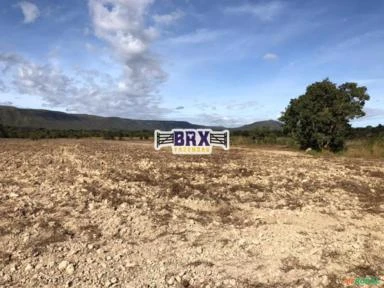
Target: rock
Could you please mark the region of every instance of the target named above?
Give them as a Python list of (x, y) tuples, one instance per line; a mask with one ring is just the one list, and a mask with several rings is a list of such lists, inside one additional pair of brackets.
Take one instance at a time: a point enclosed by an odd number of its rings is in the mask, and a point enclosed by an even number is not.
[(25, 268), (25, 271), (29, 271), (33, 269), (34, 267), (29, 263), (28, 263)]
[(117, 283), (118, 281), (119, 280), (115, 277), (114, 277), (110, 279), (110, 282), (113, 284)]
[(5, 282), (12, 281), (12, 276), (7, 274), (6, 273), (3, 277), (3, 279)]
[(335, 231), (340, 232), (346, 231), (345, 230), (345, 229), (344, 225), (340, 224), (337, 224), (335, 227)]
[(13, 264), (10, 269), (11, 272), (13, 272), (17, 271), (18, 268), (16, 264)]
[(58, 268), (60, 270), (65, 270), (69, 263), (68, 261), (64, 260), (63, 261), (59, 263)]
[(167, 284), (172, 285), (173, 284), (175, 279), (174, 278), (173, 276), (169, 278), (167, 282)]
[(286, 204), (287, 204), (285, 199), (280, 199), (277, 203), (278, 206), (286, 206)]
[(223, 285), (221, 281), (219, 281), (215, 283), (215, 287), (222, 287), (222, 285)]
[(322, 276), (322, 278), (321, 282), (324, 287), (328, 286), (329, 284), (329, 280), (327, 275), (323, 275), (325, 276)]
[(125, 266), (128, 268), (132, 268), (138, 265), (134, 262), (127, 262)]
[(74, 273), (75, 269), (75, 268), (73, 264), (69, 264), (66, 268), (66, 270), (67, 274), (72, 275)]
[(305, 151), (305, 153), (310, 153), (312, 150), (312, 148), (307, 148)]
[(55, 265), (55, 261), (48, 261), (48, 263), (46, 265), (47, 268), (53, 268)]
[(68, 254), (70, 256), (72, 256), (78, 253), (79, 252), (81, 251), (78, 249), (73, 249), (75, 250), (71, 250)]
[(256, 194), (257, 198), (262, 199), (264, 197), (264, 193), (263, 192), (259, 192)]
[(97, 279), (101, 279), (104, 275), (106, 273), (100, 273), (97, 275)]
[(182, 277), (187, 274), (187, 271), (186, 270), (182, 270), (179, 274), (180, 277)]

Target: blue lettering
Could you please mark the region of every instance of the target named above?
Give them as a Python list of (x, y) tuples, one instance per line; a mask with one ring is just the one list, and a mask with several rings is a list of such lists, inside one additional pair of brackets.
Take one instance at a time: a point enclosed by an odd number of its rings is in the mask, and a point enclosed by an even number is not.
[(198, 131), (200, 137), (200, 141), (198, 145), (199, 146), (209, 146), (208, 135), (209, 137), (209, 131)]
[(186, 144), (184, 145), (189, 146), (191, 146), (190, 142), (191, 144), (192, 142), (192, 146), (196, 146), (195, 132), (193, 131), (187, 131), (186, 134)]
[(177, 146), (184, 146), (184, 132), (182, 131), (175, 131), (174, 134), (174, 145)]

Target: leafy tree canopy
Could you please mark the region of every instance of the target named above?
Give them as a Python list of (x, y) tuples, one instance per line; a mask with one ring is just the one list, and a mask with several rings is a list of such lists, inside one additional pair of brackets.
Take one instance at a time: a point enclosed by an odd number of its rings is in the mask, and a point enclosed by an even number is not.
[(367, 88), (363, 86), (359, 87), (356, 83), (345, 83), (339, 86), (327, 79), (322, 81), (314, 83), (307, 87), (305, 94), (291, 100), (289, 105), (283, 113), (279, 120), (284, 123), (284, 130), (293, 136), (299, 143), (302, 149), (311, 148), (316, 150), (329, 149), (332, 151), (337, 151), (344, 148), (344, 141), (347, 133), (350, 128), (349, 120), (360, 117), (365, 115), (363, 109), (365, 102), (370, 99), (367, 93)]

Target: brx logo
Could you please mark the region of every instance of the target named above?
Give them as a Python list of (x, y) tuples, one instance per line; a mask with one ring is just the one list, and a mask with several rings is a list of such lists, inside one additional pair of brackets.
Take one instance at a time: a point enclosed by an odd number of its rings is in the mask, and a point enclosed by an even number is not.
[(212, 154), (212, 147), (215, 146), (220, 147), (225, 150), (229, 149), (229, 130), (218, 131), (214, 131), (211, 129), (174, 129), (170, 131), (164, 131), (156, 130), (154, 133), (154, 145), (156, 150), (159, 150), (164, 147), (172, 147), (172, 154)]

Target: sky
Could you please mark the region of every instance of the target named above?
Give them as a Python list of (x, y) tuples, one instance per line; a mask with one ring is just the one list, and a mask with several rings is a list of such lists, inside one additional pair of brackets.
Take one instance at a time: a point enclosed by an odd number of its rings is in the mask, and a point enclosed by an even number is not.
[(63, 1), (43, 0), (24, 1), (1, 0), (0, 5), (0, 104), (26, 108), (39, 108), (69, 112), (139, 119), (184, 120), (199, 124), (233, 127), (257, 121), (278, 118), (292, 99), (304, 94), (307, 86), (314, 82), (328, 78), (334, 83), (354, 82), (367, 87), (371, 100), (365, 105), (366, 116), (353, 121), (353, 126), (377, 125), (384, 122), (384, 0), (297, 1), (217, 0), (70, 0)]

